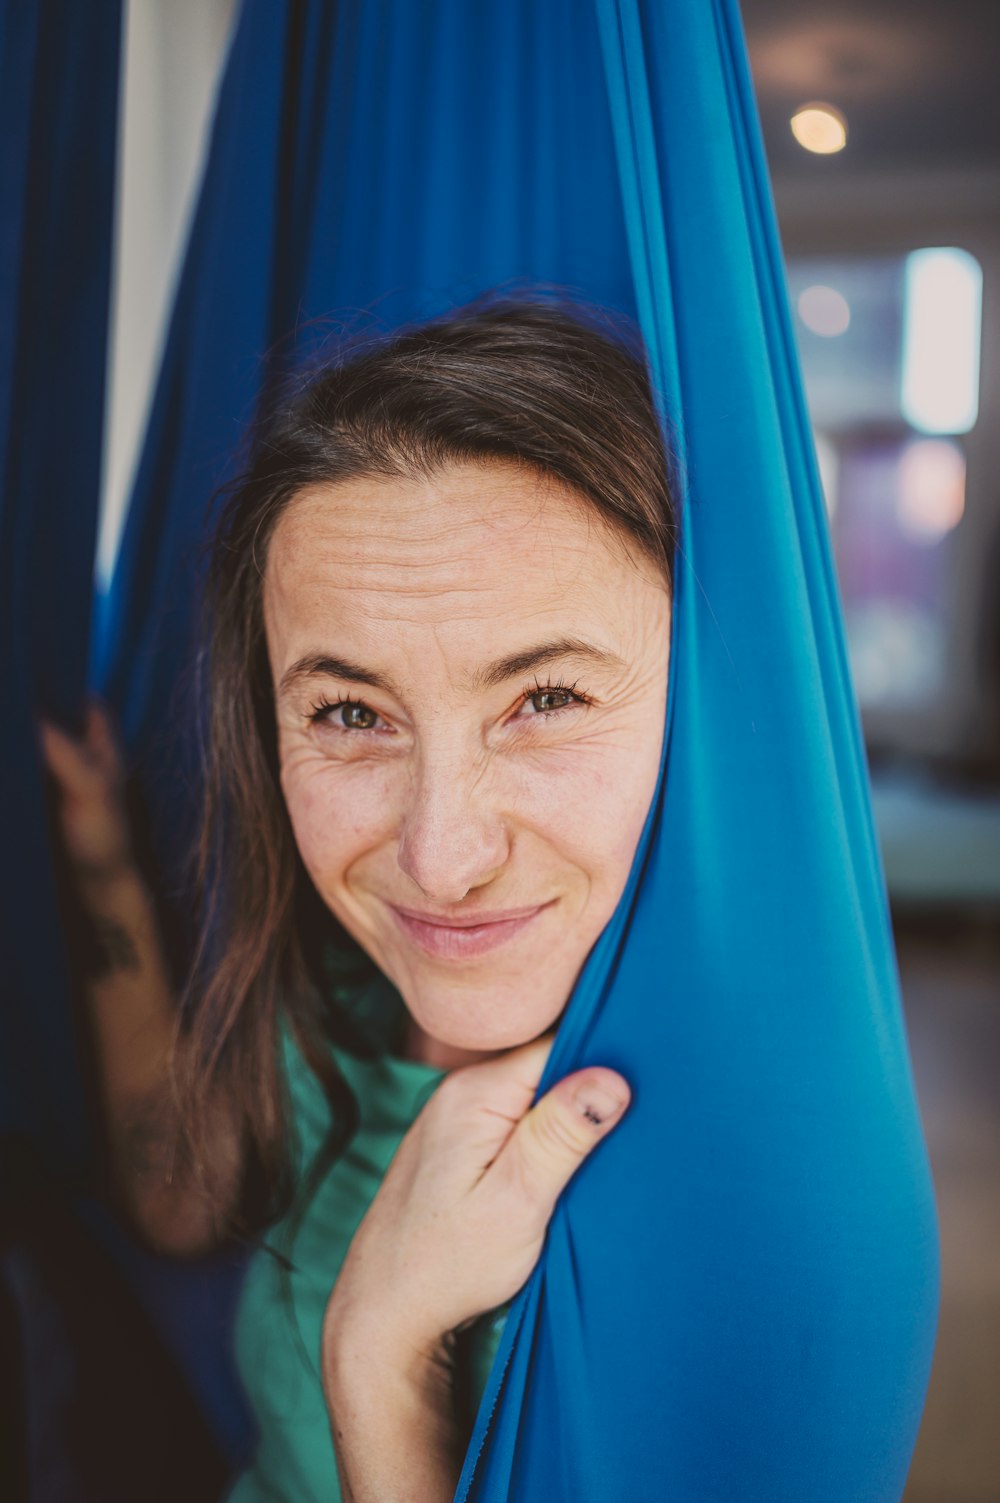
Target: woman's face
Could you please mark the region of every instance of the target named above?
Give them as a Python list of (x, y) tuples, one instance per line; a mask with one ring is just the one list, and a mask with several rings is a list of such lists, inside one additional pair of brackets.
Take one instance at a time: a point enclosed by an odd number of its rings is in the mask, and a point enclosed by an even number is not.
[(264, 579), (265, 622), (275, 693), (282, 788), (303, 863), (328, 907), (397, 986), (414, 1020), (413, 1036), (438, 1047), (413, 1051), (445, 1065), (526, 1042), (548, 1029), (563, 1011), (577, 975), (622, 894), (656, 782), (666, 705), (670, 604), (664, 579), (644, 557), (631, 558), (591, 505), (560, 483), (512, 462), (453, 466), (422, 480), (367, 478), (302, 490), (286, 507), (270, 540)]

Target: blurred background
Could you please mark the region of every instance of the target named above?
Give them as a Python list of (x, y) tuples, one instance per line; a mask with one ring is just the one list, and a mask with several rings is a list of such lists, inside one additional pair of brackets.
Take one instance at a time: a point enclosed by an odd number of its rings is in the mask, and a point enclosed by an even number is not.
[[(1000, 1002), (1000, 298), (1000, 7), (992, 0), (742, 0), (786, 260), (788, 287), (825, 490), (853, 669), (871, 765), (876, 815), (893, 911), (914, 1067), (939, 1200), (943, 1246), (943, 1297), (940, 1334), (927, 1409), (906, 1496), (908, 1503), (996, 1503), (1000, 1498)], [(232, 0), (130, 0), (127, 11), (111, 380), (99, 569), (106, 579), (112, 568), (181, 251), (202, 163), (205, 133), (234, 12)]]
[(940, 5), (921, 0), (743, 0), (744, 15), (786, 258), (788, 286), (827, 502), (854, 676), (870, 758), (876, 815), (890, 892), (913, 1061), (941, 1217), (943, 1291), (939, 1335), (928, 1402), (906, 1493), (907, 1503), (980, 1503), (1000, 1499), (1000, 1006), (1000, 369), (1000, 94), (1000, 7), (977, 0)]

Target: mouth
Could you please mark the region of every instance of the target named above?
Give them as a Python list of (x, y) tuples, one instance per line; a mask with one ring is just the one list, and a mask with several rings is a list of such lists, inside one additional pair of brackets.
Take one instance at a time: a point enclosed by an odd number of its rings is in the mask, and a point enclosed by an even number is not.
[(428, 954), (436, 958), (458, 960), (472, 958), (496, 949), (527, 929), (539, 915), (554, 904), (554, 899), (533, 908), (512, 910), (502, 915), (492, 914), (488, 919), (466, 916), (460, 921), (434, 921), (392, 904), (388, 905), (403, 933)]

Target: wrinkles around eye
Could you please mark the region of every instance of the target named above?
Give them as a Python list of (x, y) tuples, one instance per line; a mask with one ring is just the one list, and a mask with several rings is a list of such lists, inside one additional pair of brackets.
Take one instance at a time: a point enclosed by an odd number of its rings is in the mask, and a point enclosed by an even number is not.
[[(562, 685), (553, 685), (533, 689), (523, 695), (511, 719), (550, 720), (587, 707), (591, 701), (582, 691)], [(364, 701), (345, 696), (336, 700), (323, 700), (312, 704), (306, 717), (309, 724), (325, 726), (355, 737), (379, 732), (379, 725), (351, 725), (343, 721), (343, 712), (354, 707), (388, 726), (382, 716)], [(535, 706), (533, 702), (547, 697), (559, 699), (559, 703), (542, 708)], [(523, 713), (528, 707), (532, 707), (527, 716)]]

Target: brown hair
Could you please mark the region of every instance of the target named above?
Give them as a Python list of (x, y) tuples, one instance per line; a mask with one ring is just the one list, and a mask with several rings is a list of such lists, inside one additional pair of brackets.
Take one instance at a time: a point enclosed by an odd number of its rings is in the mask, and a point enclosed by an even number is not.
[(321, 1168), (340, 1152), (356, 1128), (357, 1105), (331, 1059), (330, 1040), (370, 1053), (378, 1043), (331, 1000), (324, 958), (336, 953), (354, 976), (378, 971), (322, 904), (299, 858), (279, 785), (273, 694), (263, 622), (262, 587), (270, 535), (285, 505), (306, 486), (367, 476), (410, 478), (429, 475), (451, 462), (513, 460), (560, 479), (586, 498), (622, 542), (636, 544), (671, 584), (678, 526), (669, 443), (658, 414), (641, 340), (629, 321), (588, 304), (555, 304), (531, 292), (511, 297), (488, 293), (445, 317), (348, 346), (268, 402), (253, 432), (247, 469), (228, 489), (210, 550), (206, 597), (207, 619), (199, 661), (200, 699), (204, 707), (204, 794), (196, 862), (202, 937), (182, 1012), (178, 1075), (193, 1152), (212, 1183), (204, 1130), (207, 1103), (222, 1100), (235, 1115), (247, 1153), (240, 1225), (260, 1227), (289, 1208), (295, 1187), (279, 1051), (284, 1022), (331, 1101), (333, 1127)]

